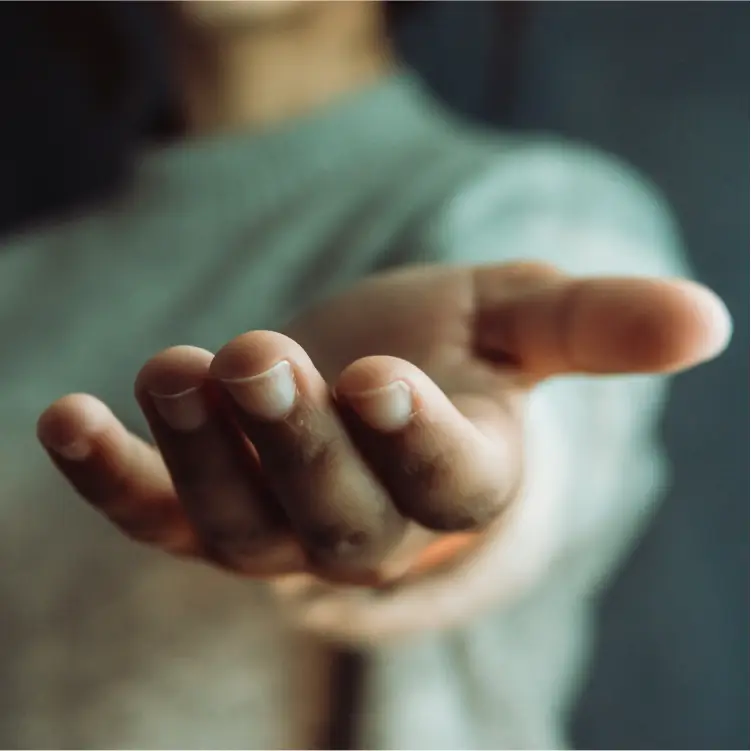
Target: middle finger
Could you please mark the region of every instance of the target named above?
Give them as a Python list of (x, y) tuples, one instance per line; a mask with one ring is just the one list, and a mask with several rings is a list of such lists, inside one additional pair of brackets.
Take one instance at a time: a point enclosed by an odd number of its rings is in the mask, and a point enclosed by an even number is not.
[(250, 332), (232, 341), (217, 354), (211, 366), (211, 375), (219, 381), (231, 398), (236, 419), (257, 450), (264, 474), (314, 563), (340, 571), (371, 569), (390, 552), (402, 536), (406, 523), (351, 442), (333, 404), (328, 387), (302, 348), (286, 336), (272, 332)]

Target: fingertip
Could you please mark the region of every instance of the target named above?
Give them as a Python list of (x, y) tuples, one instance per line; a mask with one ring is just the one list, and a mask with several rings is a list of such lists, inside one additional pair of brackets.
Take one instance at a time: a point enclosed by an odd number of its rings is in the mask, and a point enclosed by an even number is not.
[(212, 378), (219, 380), (231, 380), (255, 376), (268, 370), (284, 359), (306, 370), (311, 367), (311, 362), (305, 351), (296, 341), (279, 332), (258, 330), (245, 333), (235, 338), (226, 344), (218, 351), (211, 364), (210, 371)]
[(714, 292), (706, 286), (694, 282), (686, 281), (680, 284), (689, 298), (695, 323), (694, 342), (696, 356), (699, 361), (708, 361), (720, 355), (728, 346), (731, 340), (733, 331), (733, 322), (732, 317), (724, 301)]
[(391, 433), (406, 428), (416, 413), (423, 405), (426, 390), (424, 382), (426, 377), (414, 366), (397, 358), (381, 356), (362, 358), (347, 367), (342, 373), (335, 390), (337, 400), (348, 404), (368, 426), (382, 433)]
[(103, 402), (88, 394), (70, 394), (53, 403), (42, 414), (37, 423), (37, 437), (45, 448), (69, 460), (78, 461), (86, 459), (92, 450), (92, 438), (106, 429), (114, 419), (112, 412)]
[(417, 367), (406, 361), (396, 357), (386, 356), (370, 356), (359, 359), (347, 366), (340, 375), (335, 386), (336, 394), (345, 397), (352, 394), (358, 394), (370, 392), (383, 388), (396, 381), (404, 381), (418, 385), (425, 377)]
[(565, 318), (568, 322), (563, 367), (552, 372), (627, 373), (675, 373), (714, 358), (724, 350), (731, 336), (732, 324), (727, 308), (717, 295), (701, 284), (683, 279), (610, 278), (580, 281), (575, 284), (576, 295), (568, 295), (567, 302), (573, 311)]
[(202, 348), (185, 345), (179, 345), (163, 350), (146, 362), (137, 375), (135, 382), (135, 390), (137, 398), (143, 391), (164, 395), (181, 393), (197, 386), (206, 378), (214, 354)]
[(677, 372), (711, 360), (720, 355), (727, 347), (732, 335), (732, 319), (724, 302), (712, 291), (704, 285), (688, 280), (675, 280), (659, 284), (655, 289), (655, 294), (650, 304), (645, 303), (645, 308), (652, 308), (653, 320), (650, 336), (645, 339), (654, 346), (645, 349), (652, 353), (647, 362), (656, 371)]

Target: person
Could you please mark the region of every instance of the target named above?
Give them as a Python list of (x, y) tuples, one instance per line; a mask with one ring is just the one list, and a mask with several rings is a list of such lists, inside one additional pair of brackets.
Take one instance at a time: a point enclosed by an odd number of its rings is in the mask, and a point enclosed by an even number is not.
[[(727, 311), (709, 290), (689, 280), (676, 231), (657, 194), (627, 167), (586, 147), (546, 138), (487, 133), (448, 114), (390, 54), (379, 3), (203, 2), (170, 5), (185, 131), (182, 141), (144, 150), (124, 191), (84, 214), (13, 236), (0, 252), (2, 342), (3, 634), (0, 664), (0, 738), (12, 747), (312, 748), (332, 717), (332, 655), (343, 646), (366, 654), (356, 745), (371, 748), (564, 748), (567, 714), (586, 666), (594, 597), (647, 520), (666, 478), (656, 429), (668, 375), (720, 354), (731, 332)], [(38, 437), (52, 461), (48, 467), (28, 442), (39, 412)], [(71, 487), (111, 523), (71, 502)], [(127, 393), (135, 373), (136, 407)]]

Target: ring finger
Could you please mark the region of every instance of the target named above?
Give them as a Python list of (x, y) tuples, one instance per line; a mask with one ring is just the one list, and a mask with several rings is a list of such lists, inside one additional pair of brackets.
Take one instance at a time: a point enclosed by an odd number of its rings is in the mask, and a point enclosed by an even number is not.
[(143, 367), (136, 380), (136, 396), (147, 419), (186, 513), (198, 530), (210, 555), (219, 563), (252, 575), (266, 575), (304, 568), (303, 552), (293, 543), (281, 511), (273, 502), (261, 480), (257, 459), (248, 443), (224, 413), (208, 378), (212, 353), (193, 347), (174, 347), (155, 356)]

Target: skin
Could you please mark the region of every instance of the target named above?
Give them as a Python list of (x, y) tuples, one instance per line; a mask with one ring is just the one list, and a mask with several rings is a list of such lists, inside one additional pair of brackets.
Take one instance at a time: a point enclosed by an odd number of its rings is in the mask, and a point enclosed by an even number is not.
[[(39, 419), (39, 436), (55, 463), (80, 494), (129, 536), (177, 554), (195, 556), (246, 575), (268, 577), (304, 570), (335, 581), (373, 584), (404, 574), (404, 567), (389, 565), (402, 554), (412, 531), (426, 528), (438, 535), (481, 531), (518, 500), (523, 473), (523, 404), (526, 396), (541, 380), (565, 374), (668, 373), (713, 357), (726, 346), (730, 328), (725, 306), (710, 292), (694, 282), (635, 279), (569, 279), (542, 265), (501, 265), (467, 269), (436, 267), (404, 270), (370, 279), (308, 313), (285, 333), (252, 331), (229, 342), (216, 355), (194, 347), (178, 347), (163, 351), (146, 363), (136, 379), (136, 396), (151, 426), (158, 450), (128, 433), (106, 406), (89, 395), (70, 395), (53, 404)], [(289, 363), (297, 383), (295, 405), (273, 415), (252, 378), (282, 362)], [(372, 391), (394, 383), (408, 389), (413, 401), (407, 421), (400, 425), (382, 421)], [(193, 402), (181, 411), (176, 395), (201, 400), (205, 421), (198, 426)], [(407, 566), (420, 565), (420, 545), (407, 556)]]
[(318, 2), (314, 0), (274, 0), (218, 2), (214, 0), (187, 0), (166, 6), (173, 14), (175, 33), (171, 42), (181, 79), (181, 91), (189, 132), (193, 136), (243, 129), (262, 129), (285, 120), (303, 115), (350, 91), (363, 88), (388, 72), (393, 63), (378, 2)]
[[(690, 282), (640, 279), (571, 279), (546, 266), (513, 264), (472, 268), (420, 267), (371, 278), (301, 316), (286, 332), (251, 331), (229, 342), (217, 354), (186, 345), (162, 351), (146, 362), (135, 380), (135, 395), (152, 429), (155, 447), (128, 433), (108, 408), (91, 395), (71, 394), (54, 403), (39, 417), (38, 436), (55, 464), (83, 498), (131, 538), (174, 554), (192, 557), (246, 576), (268, 578), (303, 571), (331, 581), (380, 586), (415, 575), (460, 553), (521, 498), (525, 398), (542, 380), (566, 374), (666, 373), (684, 369), (715, 356), (727, 345), (731, 324), (723, 303), (704, 287)], [(181, 65), (184, 99), (193, 135), (266, 125), (313, 109), (382, 75), (390, 66), (377, 3), (218, 3), (196, 1), (180, 5), (176, 53)], [(294, 403), (281, 408), (271, 397), (285, 391), (264, 372), (292, 375)], [(407, 406), (402, 421), (395, 420), (398, 405)]]

